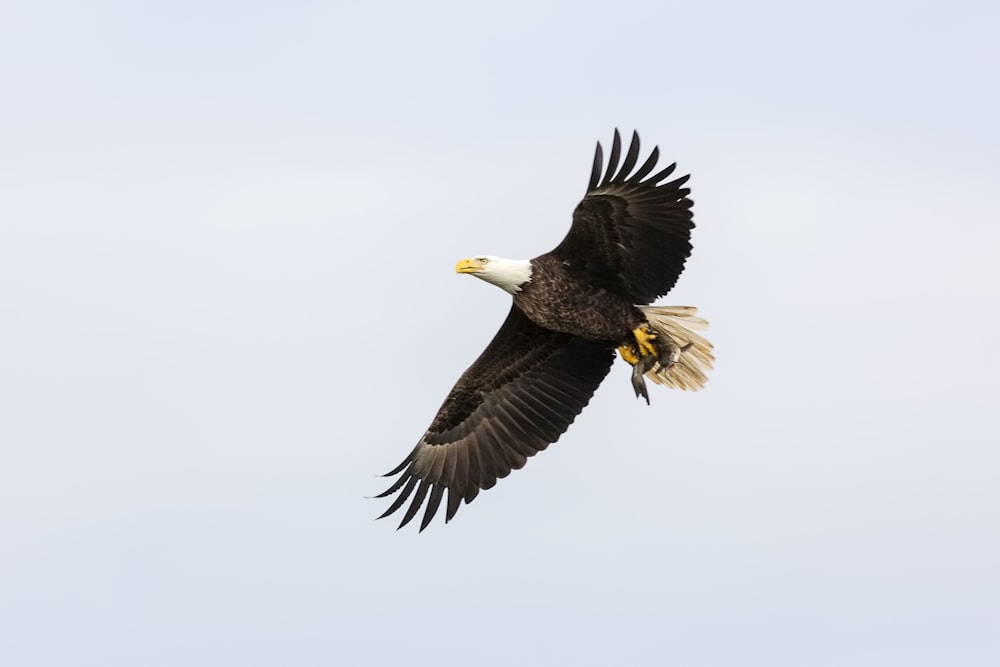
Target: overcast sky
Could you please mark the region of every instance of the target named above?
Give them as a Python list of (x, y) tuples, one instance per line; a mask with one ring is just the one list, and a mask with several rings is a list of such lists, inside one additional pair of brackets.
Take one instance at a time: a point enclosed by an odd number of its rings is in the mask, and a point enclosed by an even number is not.
[[(1000, 203), (999, 8), (989, 2), (685, 3), (473, 3), (14, 2), (0, 8), (0, 663), (14, 666), (527, 665), (992, 666), (1000, 664)], [(614, 128), (633, 130), (692, 177), (696, 248), (668, 304), (698, 305), (709, 320), (718, 360), (707, 389), (692, 395), (651, 385), (652, 406), (636, 400), (620, 361), (566, 436), (456, 515), (422, 533), (380, 520), (382, 478), (414, 446), (454, 381), (489, 341), (508, 311), (508, 295), (453, 271), (457, 260), (472, 254), (535, 257), (559, 243), (587, 183), (595, 141), (609, 142)]]

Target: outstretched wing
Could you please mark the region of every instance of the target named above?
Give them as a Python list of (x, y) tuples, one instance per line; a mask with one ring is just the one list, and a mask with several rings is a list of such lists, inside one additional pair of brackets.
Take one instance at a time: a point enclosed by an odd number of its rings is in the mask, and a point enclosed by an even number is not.
[(557, 440), (584, 408), (610, 368), (614, 358), (613, 345), (544, 329), (533, 323), (514, 305), (503, 325), (485, 351), (461, 377), (447, 397), (429, 428), (406, 459), (386, 477), (403, 473), (379, 498), (400, 492), (382, 518), (398, 510), (413, 496), (399, 527), (410, 522), (427, 499), (420, 530), (429, 524), (447, 491), (446, 523), (456, 514), (462, 500), (469, 504), (482, 489), (488, 489), (512, 470), (522, 468), (528, 458)]
[(655, 147), (644, 163), (632, 173), (639, 156), (639, 136), (634, 132), (624, 161), (618, 169), (622, 145), (619, 133), (616, 128), (606, 171), (602, 175), (603, 153), (598, 142), (587, 194), (574, 211), (571, 229), (565, 238), (551, 253), (573, 270), (584, 272), (590, 282), (639, 304), (648, 304), (669, 291), (676, 282), (691, 251), (690, 234), (694, 226), (691, 209), (693, 203), (687, 196), (691, 190), (683, 187), (689, 175), (660, 185), (675, 169), (675, 163), (646, 178), (656, 166), (660, 150)]

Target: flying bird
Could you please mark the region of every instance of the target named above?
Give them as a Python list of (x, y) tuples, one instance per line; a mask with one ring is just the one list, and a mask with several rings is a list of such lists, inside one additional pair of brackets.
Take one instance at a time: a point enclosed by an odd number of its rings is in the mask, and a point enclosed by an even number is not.
[(617, 352), (632, 368), (631, 382), (636, 395), (650, 401), (644, 380), (691, 391), (703, 387), (713, 363), (712, 345), (696, 332), (708, 326), (693, 307), (660, 307), (648, 305), (673, 288), (691, 251), (692, 209), (687, 175), (668, 182), (676, 163), (654, 173), (660, 153), (655, 147), (639, 168), (640, 141), (635, 131), (621, 165), (622, 141), (616, 129), (605, 170), (601, 146), (598, 142), (586, 194), (574, 211), (569, 233), (554, 250), (529, 260), (480, 255), (459, 261), (455, 271), (490, 282), (511, 294), (514, 301), (503, 325), (477, 360), (462, 374), (417, 445), (386, 477), (400, 476), (378, 499), (399, 493), (380, 519), (392, 514), (409, 502), (399, 527), (407, 525), (427, 501), (419, 531), (426, 529), (447, 494), (445, 522), (452, 520), (463, 501), (468, 503), (556, 440), (568, 429), (610, 370)]

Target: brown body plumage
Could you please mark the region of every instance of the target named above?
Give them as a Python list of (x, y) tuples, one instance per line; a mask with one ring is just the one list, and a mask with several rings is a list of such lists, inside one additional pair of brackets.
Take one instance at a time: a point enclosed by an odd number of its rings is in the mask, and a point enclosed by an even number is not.
[(514, 304), (539, 326), (556, 331), (618, 343), (627, 341), (634, 329), (645, 321), (643, 314), (632, 302), (586, 280), (586, 273), (576, 270), (569, 260), (563, 260), (550, 253), (531, 260), (532, 280), (514, 295)]

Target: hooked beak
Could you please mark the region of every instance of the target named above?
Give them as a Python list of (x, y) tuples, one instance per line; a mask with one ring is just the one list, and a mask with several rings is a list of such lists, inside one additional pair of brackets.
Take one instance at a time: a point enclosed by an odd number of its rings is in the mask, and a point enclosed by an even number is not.
[(461, 260), (456, 264), (456, 273), (474, 273), (482, 271), (483, 269), (480, 263), (470, 258)]

